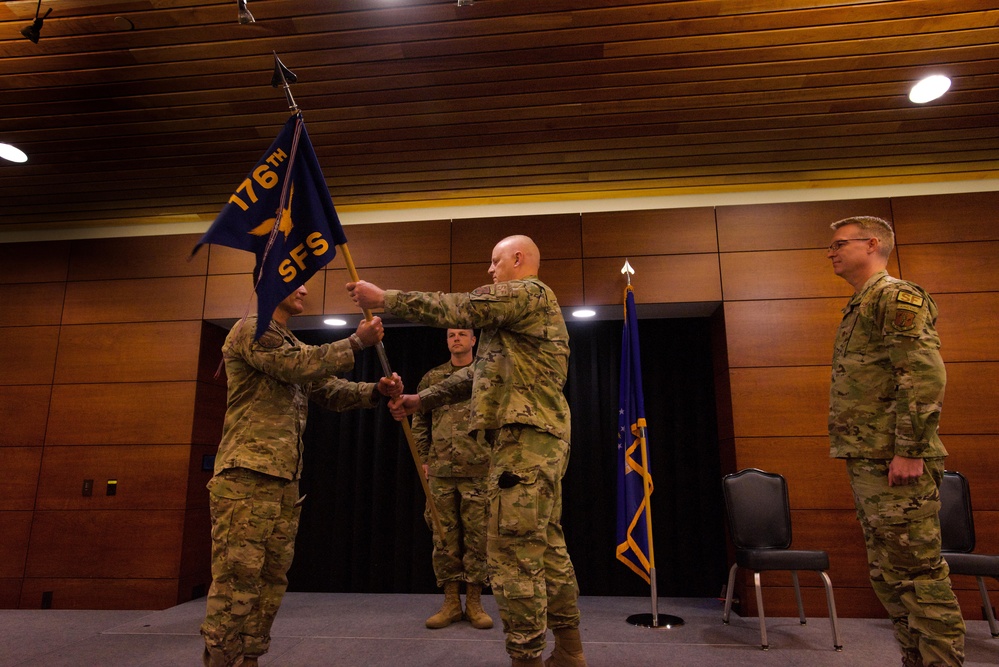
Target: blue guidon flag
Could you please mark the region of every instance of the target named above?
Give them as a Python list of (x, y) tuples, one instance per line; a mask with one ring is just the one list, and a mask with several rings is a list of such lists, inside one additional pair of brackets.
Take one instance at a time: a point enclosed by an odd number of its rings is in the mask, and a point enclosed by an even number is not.
[(647, 582), (651, 583), (650, 572), (654, 565), (650, 542), (650, 529), (647, 524), (652, 483), (645, 433), (646, 427), (639, 346), (638, 325), (633, 291), (629, 285), (626, 292), (619, 393), (619, 412), (617, 442), (618, 477), (617, 500), (617, 538), (616, 557)]
[(255, 339), (263, 335), (277, 306), (335, 257), (337, 245), (347, 242), (300, 112), (290, 117), (273, 143), (236, 190), (209, 229), (197, 243), (192, 254), (205, 244), (217, 244), (251, 252), (256, 255), (258, 317)]

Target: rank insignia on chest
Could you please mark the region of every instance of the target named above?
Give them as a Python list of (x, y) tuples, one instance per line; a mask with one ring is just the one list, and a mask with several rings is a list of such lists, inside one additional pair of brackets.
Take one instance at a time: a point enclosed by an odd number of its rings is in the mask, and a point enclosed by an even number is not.
[(913, 306), (918, 307), (922, 306), (924, 300), (922, 296), (910, 292), (900, 291), (897, 296), (896, 301), (910, 304)]
[(916, 313), (910, 310), (904, 309), (898, 309), (895, 312), (892, 322), (892, 326), (899, 331), (906, 331), (910, 330), (914, 327), (916, 318)]

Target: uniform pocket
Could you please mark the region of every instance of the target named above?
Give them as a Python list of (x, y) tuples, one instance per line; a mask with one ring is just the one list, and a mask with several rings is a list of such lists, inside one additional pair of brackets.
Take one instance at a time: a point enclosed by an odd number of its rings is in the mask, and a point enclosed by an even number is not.
[(873, 320), (861, 313), (854, 322), (853, 326), (849, 334), (849, 338), (846, 347), (846, 353), (853, 355), (863, 355), (866, 351), (870, 341), (873, 324)]
[(954, 595), (950, 584), (946, 580), (942, 581), (917, 579), (913, 581), (915, 593), (919, 602), (925, 605), (940, 604), (938, 603), (949, 604), (954, 602)]
[(914, 563), (935, 560), (940, 547), (940, 528), (938, 516), (940, 502), (935, 499), (923, 499), (913, 498), (883, 500), (878, 503), (879, 516), (871, 523), (881, 532), (899, 547), (898, 559), (908, 561), (909, 567)]
[(212, 477), (206, 486), (210, 493), (216, 497), (231, 500), (244, 500), (252, 497), (259, 474), (242, 468), (227, 469)]
[(499, 534), (510, 536), (523, 536), (533, 534), (539, 530), (537, 489), (539, 466), (529, 468), (504, 471), (498, 477), (497, 525)]
[(534, 597), (534, 583), (529, 579), (515, 579), (503, 583), (502, 588), (504, 596), (509, 599), (522, 599)]

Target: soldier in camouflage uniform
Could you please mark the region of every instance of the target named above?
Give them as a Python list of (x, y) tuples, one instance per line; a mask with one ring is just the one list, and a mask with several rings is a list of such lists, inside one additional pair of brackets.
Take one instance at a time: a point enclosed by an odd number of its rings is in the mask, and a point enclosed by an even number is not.
[[(413, 415), (412, 432), (427, 475), (430, 489), (445, 535), (434, 535), (433, 565), (438, 585), (445, 588), (445, 601), (440, 610), (426, 621), (427, 628), (438, 629), (465, 618), (477, 629), (493, 628), (493, 622), (481, 605), (481, 590), (488, 582), (486, 551), (486, 534), (488, 510), (487, 483), (490, 449), (481, 435), (468, 435), (470, 401), (439, 406), (430, 416), (419, 412)], [(426, 372), (417, 389), (421, 391), (448, 378), (455, 372), (472, 364), (476, 338), (472, 329), (448, 329), (446, 336), (452, 359)], [(459, 596), (459, 585), (466, 581), (466, 607), (463, 615)], [(426, 520), (433, 531), (433, 525), (428, 506)]]
[(885, 270), (895, 239), (890, 223), (873, 217), (855, 217), (832, 223), (834, 234), (828, 253), (835, 272), (855, 288), (837, 333), (832, 362), (829, 427), (832, 457), (846, 459), (847, 470), (867, 548), (872, 586), (890, 616), (906, 667), (963, 664), (965, 628), (958, 603), (951, 588), (948, 565), (941, 555), (939, 487), (947, 453), (937, 433), (946, 377), (935, 326), (937, 308), (931, 297), (918, 285), (889, 276)]
[[(495, 245), (489, 270), (494, 282), (465, 294), (387, 291), (364, 281), (346, 285), (351, 297), (362, 307), (379, 308), (408, 320), (434, 326), (481, 328), (479, 348), (473, 365), (418, 393), (389, 402), (396, 418), (417, 410), (424, 411), (471, 396), (470, 431), (483, 432), (492, 449), (489, 482), (490, 511), (487, 546), (491, 585), (503, 621), (507, 650), (516, 666), (585, 667), (579, 630), (578, 587), (561, 528), (562, 497), (561, 485), (569, 457), (570, 413), (563, 391), (567, 373), (568, 335), (554, 292), (537, 277), (541, 254), (532, 240), (524, 236), (510, 236)], [(541, 659), (548, 626), (554, 631), (556, 648), (545, 664)]]
[(249, 317), (233, 326), (222, 348), (228, 383), (227, 409), (212, 480), (208, 483), (212, 529), (212, 583), (208, 594), (206, 617), (200, 629), (206, 644), (203, 660), (206, 667), (253, 666), (269, 647), (271, 626), (288, 583), (286, 574), (291, 565), (300, 512), (299, 481), (302, 470), (302, 439), (310, 399), (334, 411), (376, 406), (380, 396), (401, 393), (399, 378), (372, 383), (353, 383), (334, 376), (352, 369), (355, 351), (379, 342), (384, 332), (379, 318), (361, 324), (348, 339), (318, 346), (301, 344), (287, 326), (290, 317), (303, 311), (304, 285), (278, 305), (267, 331), (255, 342), (256, 317)]

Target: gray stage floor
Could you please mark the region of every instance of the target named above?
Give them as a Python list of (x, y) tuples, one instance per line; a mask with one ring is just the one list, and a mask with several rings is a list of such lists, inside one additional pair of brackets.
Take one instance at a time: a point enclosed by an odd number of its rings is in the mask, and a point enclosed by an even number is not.
[[(721, 602), (710, 599), (660, 599), (659, 613), (682, 617), (684, 625), (668, 629), (648, 629), (627, 624), (628, 615), (652, 612), (649, 598), (583, 597), (580, 601), (584, 647), (590, 667), (695, 666), (711, 665), (823, 667), (892, 667), (901, 663), (886, 619), (840, 619), (844, 651), (834, 652), (828, 618), (813, 618), (803, 627), (796, 618), (768, 618), (769, 651), (760, 651), (757, 619), (733, 616), (731, 626), (721, 624)], [(260, 660), (261, 665), (279, 667), (363, 666), (368, 667), (479, 667), (508, 665), (501, 629), (477, 630), (463, 622), (441, 630), (426, 630), (422, 621), (439, 607), (439, 596), (289, 593), (273, 629), (272, 651)], [(0, 666), (200, 666), (201, 639), (197, 631), (205, 608), (203, 598), (162, 611), (0, 610)], [(999, 665), (999, 639), (991, 639), (985, 621), (969, 622), (966, 665)], [(499, 622), (492, 596), (483, 598), (487, 610)]]

